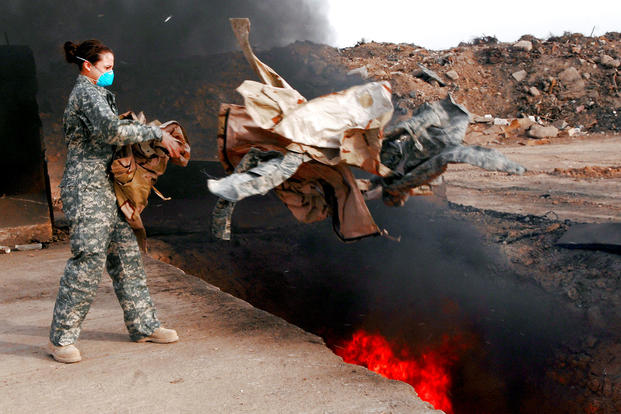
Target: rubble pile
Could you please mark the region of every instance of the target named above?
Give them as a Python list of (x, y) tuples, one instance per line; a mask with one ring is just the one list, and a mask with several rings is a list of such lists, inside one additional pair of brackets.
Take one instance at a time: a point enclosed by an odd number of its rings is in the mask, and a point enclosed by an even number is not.
[(498, 43), (495, 38), (477, 39), (471, 43), (441, 51), (431, 51), (412, 44), (363, 43), (341, 50), (341, 62), (350, 69), (350, 74), (375, 79), (390, 80), (396, 99), (395, 105), (402, 116), (406, 117), (413, 108), (426, 101), (437, 100), (449, 93), (482, 121), (471, 126), (467, 140), (473, 143), (484, 143), (503, 138), (528, 137), (537, 139), (591, 132), (615, 132), (621, 130), (621, 97), (618, 77), (621, 52), (621, 33), (609, 33), (599, 37), (589, 37), (578, 34), (568, 34), (543, 40), (527, 35), (514, 43)]

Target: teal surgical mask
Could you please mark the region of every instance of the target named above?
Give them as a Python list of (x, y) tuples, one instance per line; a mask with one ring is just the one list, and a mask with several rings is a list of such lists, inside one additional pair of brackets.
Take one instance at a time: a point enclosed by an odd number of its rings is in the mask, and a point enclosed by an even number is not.
[[(96, 69), (100, 74), (100, 75), (97, 80), (96, 85), (104, 87), (111, 86), (113, 82), (114, 78), (114, 74), (113, 70), (107, 71), (109, 72), (102, 72), (91, 63), (91, 67)], [(83, 61), (87, 62), (87, 60), (77, 56), (75, 57)]]

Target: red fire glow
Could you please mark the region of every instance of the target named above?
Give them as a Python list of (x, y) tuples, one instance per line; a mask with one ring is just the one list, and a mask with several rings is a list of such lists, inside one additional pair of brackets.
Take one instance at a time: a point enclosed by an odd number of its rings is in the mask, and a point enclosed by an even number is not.
[(442, 341), (440, 345), (422, 352), (419, 356), (414, 356), (406, 349), (402, 349), (396, 354), (393, 346), (381, 335), (368, 333), (363, 330), (358, 330), (353, 335), (352, 339), (346, 342), (340, 347), (335, 347), (335, 353), (343, 358), (345, 362), (364, 366), (373, 371), (388, 378), (406, 382), (413, 386), (420, 398), (432, 404), (436, 409), (440, 409), (449, 414), (453, 414), (453, 408), (449, 396), (451, 384), (451, 378), (449, 372), (450, 367), (457, 361), (459, 352), (464, 349), (464, 342), (446, 337)]

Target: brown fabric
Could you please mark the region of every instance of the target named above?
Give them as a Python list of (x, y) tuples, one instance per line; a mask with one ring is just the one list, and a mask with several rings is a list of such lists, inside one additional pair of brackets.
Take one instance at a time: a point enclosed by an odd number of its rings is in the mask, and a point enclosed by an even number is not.
[[(275, 189), (277, 195), (287, 206), (298, 220), (305, 223), (316, 222), (332, 216), (335, 231), (340, 238), (346, 241), (379, 234), (380, 232), (371, 215), (357, 186), (355, 178), (346, 164), (326, 165), (314, 160), (302, 164), (294, 176)], [(272, 150), (284, 153), (290, 141), (282, 136), (256, 126), (243, 107), (237, 105), (223, 104), (220, 109), (219, 118), (218, 148), (221, 162), (227, 172), (232, 173), (234, 168), (252, 147), (265, 151)]]
[[(188, 164), (190, 156), (190, 146), (184, 130), (176, 121), (169, 121), (163, 124), (156, 120), (149, 123), (160, 127), (182, 143), (182, 150), (179, 158), (170, 158), (164, 146), (159, 141), (149, 141), (144, 143), (122, 146), (115, 154), (110, 168), (114, 181), (114, 187), (118, 204), (126, 219), (136, 234), (140, 248), (145, 252), (147, 248), (146, 233), (140, 215), (148, 203), (148, 197), (155, 184), (157, 178), (165, 172), (169, 159), (177, 165), (184, 166)], [(142, 123), (147, 123), (143, 113), (136, 114), (130, 111), (120, 115), (120, 119), (132, 119)], [(165, 198), (155, 189), (160, 197)]]

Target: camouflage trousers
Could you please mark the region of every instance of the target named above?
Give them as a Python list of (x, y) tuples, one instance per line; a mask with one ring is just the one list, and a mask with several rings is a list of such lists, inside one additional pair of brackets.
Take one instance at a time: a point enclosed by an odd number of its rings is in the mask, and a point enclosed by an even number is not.
[(102, 179), (89, 182), (79, 188), (61, 188), (63, 210), (70, 224), (70, 236), (72, 256), (67, 262), (55, 304), (50, 332), (50, 339), (53, 344), (61, 346), (75, 343), (80, 333), (81, 325), (95, 296), (105, 266), (112, 280), (115, 293), (123, 310), (125, 323), (132, 340), (136, 340), (149, 335), (160, 325), (147, 285), (141, 255), (133, 231), (119, 213), (111, 182)]

